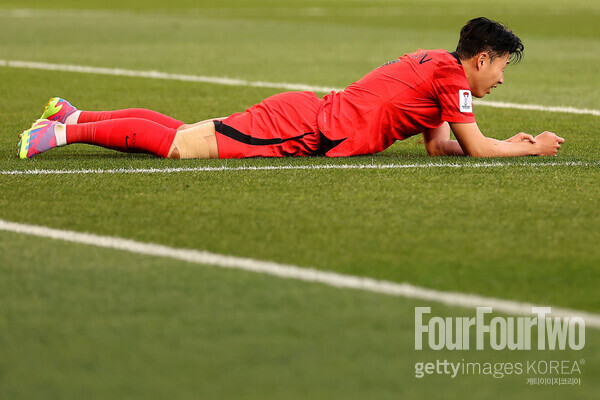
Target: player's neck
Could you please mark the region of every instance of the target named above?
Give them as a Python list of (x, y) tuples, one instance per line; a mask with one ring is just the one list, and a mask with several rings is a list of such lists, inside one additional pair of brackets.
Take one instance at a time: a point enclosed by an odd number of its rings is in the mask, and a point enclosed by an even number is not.
[(477, 70), (476, 66), (476, 62), (477, 62), (475, 57), (472, 58), (463, 60), (464, 59), (461, 59), (461, 63), (464, 69), (466, 77), (472, 90), (474, 85), (476, 81)]

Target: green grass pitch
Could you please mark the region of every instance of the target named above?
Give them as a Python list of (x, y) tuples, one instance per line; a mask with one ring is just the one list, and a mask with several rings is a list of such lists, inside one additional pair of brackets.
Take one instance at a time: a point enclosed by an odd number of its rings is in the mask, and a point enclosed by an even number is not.
[[(0, 231), (0, 398), (11, 399), (230, 399), (335, 399), (462, 398), (594, 399), (600, 390), (600, 331), (587, 328), (585, 349), (578, 351), (414, 351), (414, 306), (431, 306), (439, 316), (473, 316), (473, 310), (197, 265)], [(519, 132), (553, 131), (567, 139), (557, 158), (503, 159), (507, 166), (491, 168), (467, 167), (481, 159), (430, 159), (416, 137), (371, 157), (229, 160), (227, 166), (459, 163), (466, 168), (445, 168), (216, 171), (160, 174), (0, 175), (0, 219), (308, 267), (438, 289), (600, 313), (600, 211), (600, 116), (475, 107), (477, 121), (486, 135), (505, 139)], [(480, 14), (505, 23), (519, 34), (525, 43), (524, 61), (507, 69), (505, 82), (488, 100), (600, 110), (600, 4), (585, 0), (476, 2), (472, 1), (313, 0), (135, 1), (1, 1), (0, 6), (0, 60), (19, 60), (329, 86), (343, 88), (378, 65), (418, 48), (454, 48), (461, 25)], [(225, 161), (165, 160), (80, 145), (55, 150), (27, 161), (14, 158), (17, 135), (39, 116), (49, 96), (62, 96), (84, 110), (148, 107), (188, 122), (238, 112), (279, 90), (258, 88), (0, 67), (0, 170), (223, 166)], [(524, 376), (441, 376), (415, 377), (415, 362), (438, 360), (516, 363), (531, 360), (565, 360), (582, 362), (581, 386), (530, 386)], [(535, 166), (550, 161), (563, 165)]]

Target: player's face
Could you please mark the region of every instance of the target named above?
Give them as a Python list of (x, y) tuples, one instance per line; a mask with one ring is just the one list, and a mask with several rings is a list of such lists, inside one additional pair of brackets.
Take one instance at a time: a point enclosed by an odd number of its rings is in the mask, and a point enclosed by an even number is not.
[(495, 58), (490, 62), (489, 56), (478, 59), (479, 64), (478, 67), (478, 78), (474, 90), (472, 90), (474, 96), (480, 98), (491, 93), (491, 90), (499, 85), (504, 83), (504, 71), (510, 60), (510, 54), (507, 53), (503, 56), (499, 56)]

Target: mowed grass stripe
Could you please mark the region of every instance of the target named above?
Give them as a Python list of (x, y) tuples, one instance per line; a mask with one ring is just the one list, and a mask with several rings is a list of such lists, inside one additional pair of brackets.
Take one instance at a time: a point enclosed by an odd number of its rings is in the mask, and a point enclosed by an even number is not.
[[(542, 306), (530, 303), (526, 303), (455, 292), (445, 292), (416, 286), (405, 283), (399, 283), (324, 271), (292, 265), (225, 255), (191, 249), (174, 248), (154, 243), (145, 243), (133, 240), (51, 228), (0, 220), (0, 230), (15, 233), (24, 234), (140, 254), (173, 259), (196, 264), (209, 265), (222, 268), (235, 269), (289, 279), (319, 283), (334, 287), (359, 290), (393, 296), (437, 302), (450, 306), (472, 308), (490, 305), (496, 312), (518, 315), (531, 315), (532, 307)], [(562, 308), (552, 307), (552, 317), (583, 317), (587, 326), (600, 329), (600, 314)]]
[[(176, 74), (157, 71), (144, 71), (116, 68), (111, 68), (65, 64), (60, 64), (24, 61), (18, 60), (0, 60), (0, 67), (70, 72), (144, 78), (218, 84), (222, 85), (280, 89), (296, 91), (307, 91), (322, 92), (339, 91), (344, 89), (324, 86), (318, 86), (299, 83), (252, 81), (222, 77)], [(547, 106), (536, 104), (528, 104), (475, 100), (476, 105), (489, 107), (557, 113), (584, 114), (600, 116), (600, 110), (590, 109), (580, 109), (572, 107), (552, 106)]]

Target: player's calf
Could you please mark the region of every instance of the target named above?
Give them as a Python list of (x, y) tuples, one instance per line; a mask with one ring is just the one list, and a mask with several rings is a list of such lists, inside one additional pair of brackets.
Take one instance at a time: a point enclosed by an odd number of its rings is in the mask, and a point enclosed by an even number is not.
[(55, 97), (50, 99), (44, 110), (41, 119), (47, 119), (69, 125), (73, 124), (82, 123), (97, 122), (109, 120), (129, 118), (137, 118), (152, 121), (169, 128), (180, 129), (186, 126), (183, 122), (158, 112), (151, 110), (140, 108), (132, 108), (120, 110), (108, 111), (87, 111), (79, 110), (75, 107), (71, 105), (68, 101), (58, 97)]

